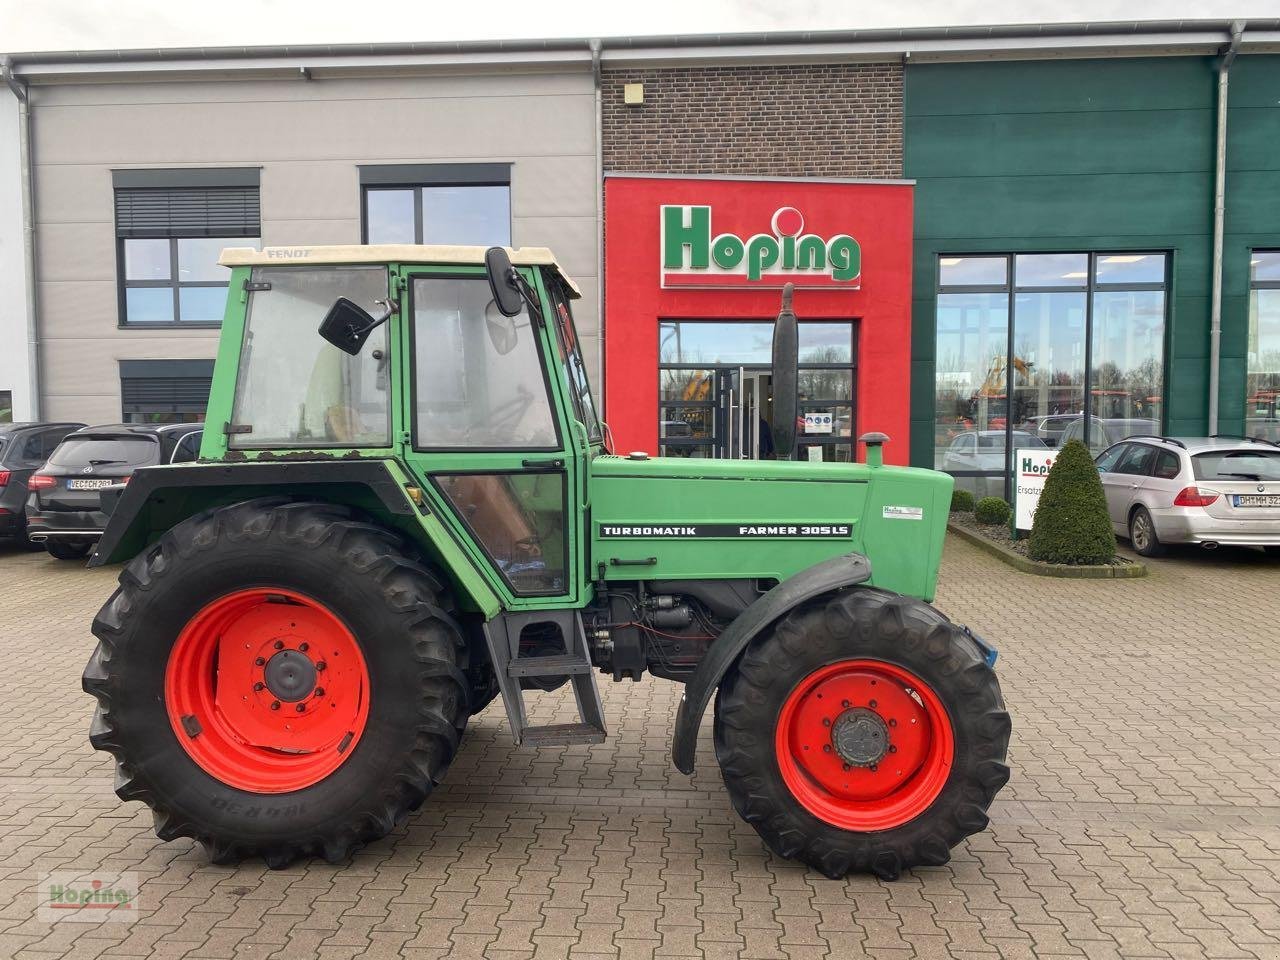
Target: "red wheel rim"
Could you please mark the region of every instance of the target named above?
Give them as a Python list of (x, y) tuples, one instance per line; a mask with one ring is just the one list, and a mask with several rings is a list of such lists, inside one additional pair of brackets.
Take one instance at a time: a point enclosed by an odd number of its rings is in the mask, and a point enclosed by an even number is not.
[(846, 830), (865, 832), (890, 829), (907, 822), (924, 812), (939, 795), (950, 773), (954, 754), (954, 736), (948, 714), (934, 690), (909, 670), (880, 660), (852, 659), (830, 664), (809, 674), (790, 693), (779, 714), (775, 738), (775, 749), (780, 771), (789, 790), (807, 811), (825, 822)]
[(205, 606), (183, 628), (170, 653), (165, 672), (165, 703), (172, 729), (188, 755), (206, 772), (229, 786), (256, 793), (282, 793), (303, 789), (331, 775), (351, 754), (367, 722), (370, 684), (365, 660), (350, 630), (323, 604), (295, 592), (273, 588), (254, 588), (231, 593)]

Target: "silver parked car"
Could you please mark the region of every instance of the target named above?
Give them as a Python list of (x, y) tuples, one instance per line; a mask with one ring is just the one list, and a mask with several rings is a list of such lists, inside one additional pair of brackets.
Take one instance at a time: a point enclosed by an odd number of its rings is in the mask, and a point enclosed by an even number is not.
[(1220, 437), (1202, 438), (1131, 437), (1106, 449), (1096, 460), (1114, 530), (1129, 539), (1135, 551), (1144, 556), (1157, 556), (1165, 545), (1179, 543), (1199, 544), (1212, 550), (1221, 544), (1265, 547), (1269, 553), (1280, 552), (1280, 445), (1264, 440)]
[[(1128, 436), (1157, 434), (1159, 430), (1159, 424), (1155, 419), (1137, 418), (1102, 418), (1094, 417), (1090, 425), (1089, 450), (1095, 455)], [(1059, 436), (1059, 445), (1063, 445), (1072, 440), (1084, 440), (1084, 419), (1079, 417), (1065, 427)]]
[[(956, 477), (956, 488), (969, 490), (977, 498), (988, 496), (1002, 497), (1004, 493), (1005, 455), (1006, 432), (1002, 429), (997, 430), (965, 431), (954, 437), (944, 455), (939, 470), (962, 474)], [(1012, 436), (1013, 449), (1026, 448), (1043, 448), (1047, 445), (1038, 437), (1023, 430), (1014, 430)], [(966, 476), (964, 472), (979, 471), (995, 474), (992, 476)]]

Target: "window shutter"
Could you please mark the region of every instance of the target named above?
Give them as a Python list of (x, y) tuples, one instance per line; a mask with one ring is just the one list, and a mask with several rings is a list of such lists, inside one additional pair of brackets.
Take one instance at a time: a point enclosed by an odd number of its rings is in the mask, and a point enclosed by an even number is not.
[(211, 378), (174, 377), (170, 378), (122, 378), (122, 401), (126, 409), (133, 407), (176, 406), (204, 408), (207, 404), (211, 388)]
[(257, 237), (261, 235), (259, 192), (257, 187), (176, 188), (117, 189), (115, 193), (117, 236), (125, 238), (204, 237)]

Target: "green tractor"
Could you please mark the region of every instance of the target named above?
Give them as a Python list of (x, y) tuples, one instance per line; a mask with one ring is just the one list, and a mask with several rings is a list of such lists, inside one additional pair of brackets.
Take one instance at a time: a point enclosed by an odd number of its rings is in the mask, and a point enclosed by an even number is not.
[[(219, 864), (259, 855), (273, 868), (315, 854), (334, 862), (394, 829), (445, 778), (472, 716), (500, 695), (517, 745), (536, 746), (601, 743), (607, 732), (594, 675), (638, 682), (646, 672), (685, 685), (671, 740), (674, 766), (691, 774), (700, 722), (714, 698), (714, 749), (733, 805), (774, 850), (836, 878), (858, 870), (893, 879), (906, 867), (944, 864), (953, 845), (988, 825), (987, 809), (1006, 780), (1010, 727), (988, 643), (931, 608), (953, 482), (943, 473), (882, 465), (883, 435), (866, 434), (867, 463), (787, 462), (796, 440), (796, 319), (786, 294), (774, 335), (774, 461), (693, 460), (607, 453), (570, 313), (579, 290), (546, 249), (396, 246), (227, 249), (231, 281), (199, 463), (143, 469), (103, 499), (112, 516), (90, 564), (128, 563), (92, 628), (99, 641), (82, 681), (98, 702), (90, 742), (116, 757), (118, 796), (150, 805), (159, 838), (194, 837)], [(579, 722), (534, 726), (526, 714), (526, 692), (571, 688)]]

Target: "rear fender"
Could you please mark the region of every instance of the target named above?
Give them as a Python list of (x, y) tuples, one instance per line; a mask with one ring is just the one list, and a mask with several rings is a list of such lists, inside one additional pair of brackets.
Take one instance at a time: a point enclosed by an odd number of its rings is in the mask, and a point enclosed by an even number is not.
[(866, 582), (871, 578), (870, 561), (861, 554), (851, 553), (829, 559), (800, 571), (777, 585), (761, 597), (731, 623), (712, 645), (687, 684), (677, 713), (672, 745), (672, 755), (675, 766), (685, 774), (692, 774), (694, 767), (697, 733), (707, 706), (721, 681), (752, 639), (795, 607), (805, 601), (840, 588)]
[(111, 489), (109, 522), (90, 559), (89, 567), (127, 561), (178, 523), (205, 510), (261, 497), (282, 496), (329, 502), (356, 508), (406, 536), (447, 574), (460, 605), (491, 618), (501, 610), (500, 601), (446, 527), (425, 504), (419, 506), (408, 490), (416, 486), (395, 461), (376, 459), (185, 464), (139, 469), (121, 490)]

